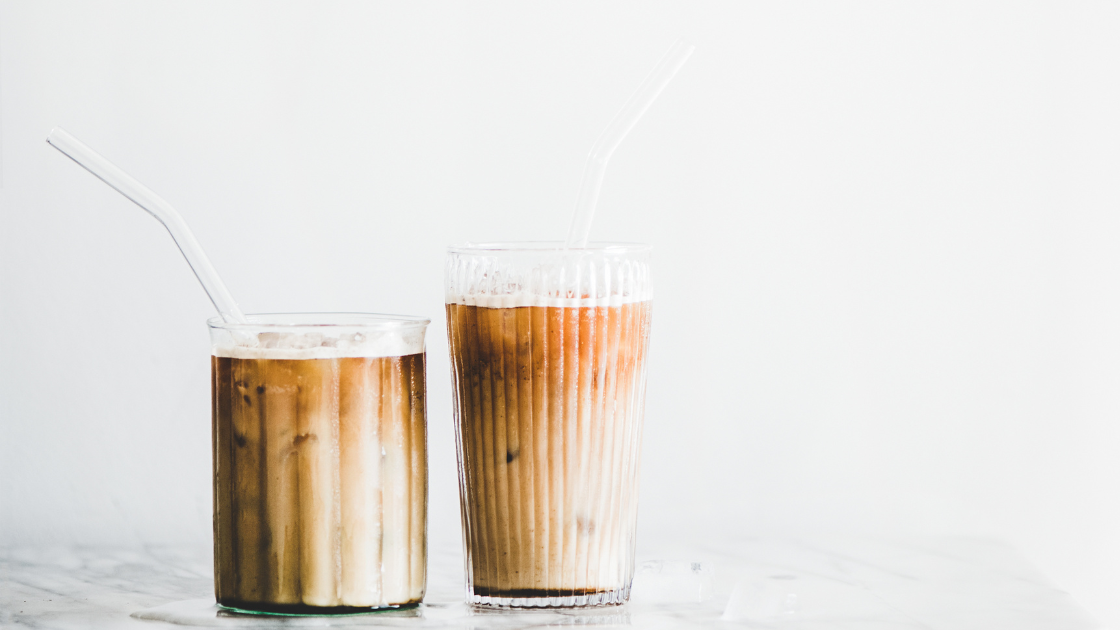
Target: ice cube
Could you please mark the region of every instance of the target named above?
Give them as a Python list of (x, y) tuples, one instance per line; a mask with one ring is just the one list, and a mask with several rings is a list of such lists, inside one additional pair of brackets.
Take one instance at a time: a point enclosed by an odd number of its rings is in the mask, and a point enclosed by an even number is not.
[(284, 342), (285, 333), (269, 332), (263, 332), (258, 334), (259, 347), (266, 348), (280, 348), (287, 347)]

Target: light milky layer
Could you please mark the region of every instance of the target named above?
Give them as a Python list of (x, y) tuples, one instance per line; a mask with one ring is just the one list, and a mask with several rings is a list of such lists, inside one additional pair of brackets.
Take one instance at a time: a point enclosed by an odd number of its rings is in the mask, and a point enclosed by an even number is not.
[(448, 295), (446, 299), (447, 304), (452, 304), (490, 308), (547, 307), (569, 307), (573, 308), (619, 306), (623, 304), (642, 302), (650, 300), (650, 295), (616, 295), (592, 298), (569, 298), (546, 296), (529, 293), (515, 293), (502, 295)]
[(349, 358), (376, 358), (405, 356), (424, 352), (424, 331), (405, 332), (349, 333), (338, 336), (328, 336), (321, 333), (275, 333), (239, 334), (227, 344), (213, 345), (212, 352), (213, 356), (243, 359), (280, 359), (295, 360)]

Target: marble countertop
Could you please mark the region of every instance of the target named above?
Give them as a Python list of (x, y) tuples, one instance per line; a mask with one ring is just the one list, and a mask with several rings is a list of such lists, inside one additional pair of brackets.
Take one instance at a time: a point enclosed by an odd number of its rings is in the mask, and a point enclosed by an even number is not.
[(0, 550), (0, 627), (53, 629), (88, 628), (156, 628), (170, 625), (216, 627), (379, 626), (427, 628), (528, 628), (562, 626), (624, 626), (647, 628), (747, 627), (792, 630), (842, 629), (1013, 630), (1092, 630), (1100, 628), (1069, 596), (1042, 577), (1012, 547), (990, 539), (938, 538), (888, 540), (846, 538), (803, 540), (749, 539), (719, 541), (693, 545), (670, 544), (647, 546), (639, 561), (630, 604), (576, 611), (491, 612), (464, 606), (461, 551), (451, 546), (431, 549), (428, 596), (419, 608), (344, 617), (272, 617), (232, 614), (218, 609), (213, 602), (211, 564), (205, 549), (158, 547), (136, 550), (88, 547), (64, 548), (11, 548)]

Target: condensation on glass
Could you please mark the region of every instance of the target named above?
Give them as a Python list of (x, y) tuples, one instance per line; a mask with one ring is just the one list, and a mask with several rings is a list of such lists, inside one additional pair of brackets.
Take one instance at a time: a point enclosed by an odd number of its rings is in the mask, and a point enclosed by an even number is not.
[(633, 579), (640, 451), (652, 300), (648, 245), (596, 244), (584, 249), (566, 250), (559, 243), (512, 243), (451, 248), (446, 266), (446, 304), (454, 386), (457, 443), (466, 564), (467, 600), (473, 604), (505, 607), (574, 606), (624, 603)]

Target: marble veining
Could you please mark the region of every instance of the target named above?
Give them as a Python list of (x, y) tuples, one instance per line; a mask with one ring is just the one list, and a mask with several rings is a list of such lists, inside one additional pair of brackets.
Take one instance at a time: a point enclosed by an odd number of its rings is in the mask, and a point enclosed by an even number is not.
[(522, 629), (563, 626), (628, 627), (659, 629), (729, 627), (790, 630), (1002, 630), (1095, 630), (1101, 628), (1066, 593), (1052, 585), (1008, 545), (986, 539), (944, 538), (893, 540), (847, 538), (805, 540), (746, 539), (648, 545), (640, 551), (631, 602), (625, 606), (563, 611), (483, 611), (463, 604), (462, 551), (452, 546), (430, 549), (429, 590), (425, 603), (415, 608), (343, 617), (284, 617), (245, 615), (220, 610), (213, 604), (211, 562), (205, 550), (176, 547), (154, 547), (138, 550), (86, 547), (56, 548), (9, 548), (0, 550), (0, 627), (53, 630), (169, 627), (173, 625), (222, 628), (359, 626), (374, 627)]

